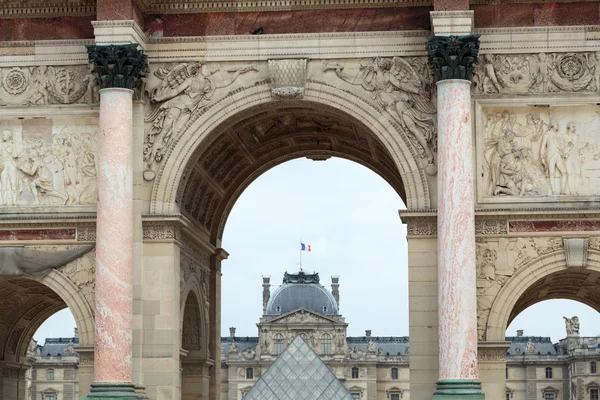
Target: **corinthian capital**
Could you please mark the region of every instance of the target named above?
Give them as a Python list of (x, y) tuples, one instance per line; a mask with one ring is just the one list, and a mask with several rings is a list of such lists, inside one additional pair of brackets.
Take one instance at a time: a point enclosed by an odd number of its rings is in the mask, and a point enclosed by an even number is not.
[(436, 81), (451, 79), (457, 79), (470, 80), (474, 68), (474, 64), (477, 59), (479, 48), (479, 34), (472, 35), (456, 36), (427, 36), (427, 51), (430, 65), (436, 76)]
[(111, 88), (117, 88), (136, 89), (138, 85), (140, 77), (144, 72), (146, 68), (146, 56), (142, 51), (137, 49), (138, 44), (126, 44), (122, 45), (87, 45), (89, 61), (94, 65), (94, 71), (98, 74), (100, 82), (100, 89)]

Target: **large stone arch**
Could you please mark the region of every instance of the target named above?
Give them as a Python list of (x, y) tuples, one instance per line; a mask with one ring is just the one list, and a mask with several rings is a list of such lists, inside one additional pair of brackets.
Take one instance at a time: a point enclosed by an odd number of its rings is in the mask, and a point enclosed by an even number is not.
[[(550, 299), (559, 298), (579, 301), (595, 309), (600, 312), (600, 263), (600, 252), (590, 249), (588, 253), (587, 266), (584, 268), (568, 267), (564, 251), (555, 251), (544, 255), (532, 261), (517, 271), (504, 285), (493, 302), (487, 324), (486, 335), (488, 341), (504, 341), (506, 329), (512, 320), (522, 311), (533, 304)], [(595, 291), (585, 289), (596, 287)]]
[[(215, 138), (210, 136), (216, 132), (230, 129), (231, 119), (247, 116), (276, 107), (315, 108), (325, 110), (331, 114), (339, 114), (367, 129), (379, 142), (384, 151), (390, 156), (393, 166), (401, 181), (395, 188), (400, 193), (409, 209), (426, 209), (430, 207), (430, 197), (427, 178), (416, 151), (409, 139), (396, 128), (382, 110), (368, 101), (352, 92), (343, 90), (324, 83), (307, 82), (303, 100), (276, 102), (272, 100), (270, 88), (267, 82), (261, 82), (255, 86), (244, 87), (231, 92), (226, 96), (204, 108), (201, 113), (194, 115), (172, 141), (171, 148), (162, 166), (158, 171), (152, 191), (150, 210), (152, 214), (169, 214), (181, 211), (181, 204), (176, 203), (180, 198), (198, 149), (208, 147)], [(299, 150), (294, 154), (280, 154), (278, 160), (269, 160), (271, 166), (291, 158), (306, 156), (307, 152)], [(323, 151), (317, 152), (318, 156), (335, 155), (361, 161), (350, 152), (341, 153)], [(212, 243), (217, 243), (222, 220), (211, 224), (214, 228), (210, 234)], [(239, 188), (250, 183), (248, 179), (236, 183)], [(223, 215), (232, 202), (227, 202), (223, 207)], [(269, 166), (263, 166), (262, 171), (266, 170)], [(316, 154), (314, 149), (308, 153)], [(253, 177), (259, 176), (259, 171)]]

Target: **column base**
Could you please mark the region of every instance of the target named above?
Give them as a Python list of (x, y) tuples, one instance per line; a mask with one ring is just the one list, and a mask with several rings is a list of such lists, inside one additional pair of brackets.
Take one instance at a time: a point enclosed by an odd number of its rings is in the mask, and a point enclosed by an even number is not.
[(441, 380), (436, 382), (436, 391), (433, 395), (432, 400), (484, 400), (485, 396), (481, 389), (481, 382), (478, 380)]
[(91, 383), (91, 393), (83, 400), (133, 400), (137, 400), (141, 397), (135, 391), (135, 385), (131, 383), (124, 383), (112, 382), (110, 383)]

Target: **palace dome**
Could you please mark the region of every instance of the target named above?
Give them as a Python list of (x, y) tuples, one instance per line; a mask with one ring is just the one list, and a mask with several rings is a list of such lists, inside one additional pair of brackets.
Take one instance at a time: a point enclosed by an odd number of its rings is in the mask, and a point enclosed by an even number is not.
[(281, 315), (297, 309), (305, 308), (320, 314), (329, 315), (338, 315), (338, 306), (332, 294), (324, 286), (320, 285), (318, 273), (312, 274), (307, 274), (301, 271), (297, 274), (284, 273), (283, 284), (273, 292), (267, 304), (266, 315)]

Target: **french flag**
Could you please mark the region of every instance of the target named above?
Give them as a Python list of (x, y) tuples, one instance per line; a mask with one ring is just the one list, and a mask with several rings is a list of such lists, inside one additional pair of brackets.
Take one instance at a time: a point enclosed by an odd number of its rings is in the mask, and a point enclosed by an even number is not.
[(307, 245), (303, 243), (299, 243), (301, 244), (301, 251), (305, 251), (310, 252), (311, 250), (311, 245)]

